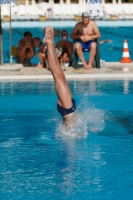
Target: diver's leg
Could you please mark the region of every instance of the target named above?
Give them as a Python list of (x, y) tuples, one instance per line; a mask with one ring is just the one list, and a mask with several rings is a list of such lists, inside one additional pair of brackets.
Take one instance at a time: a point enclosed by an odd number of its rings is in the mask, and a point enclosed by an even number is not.
[(64, 74), (61, 69), (59, 63), (58, 59), (56, 55), (54, 44), (54, 36), (52, 27), (47, 27), (45, 31), (45, 35), (44, 42), (45, 43), (47, 44), (48, 52), (47, 51), (48, 63), (49, 67), (55, 80), (55, 86), (57, 95), (59, 100), (58, 101), (58, 102), (62, 107), (67, 108), (71, 108), (72, 106), (72, 95), (70, 90), (66, 82), (66, 80)]

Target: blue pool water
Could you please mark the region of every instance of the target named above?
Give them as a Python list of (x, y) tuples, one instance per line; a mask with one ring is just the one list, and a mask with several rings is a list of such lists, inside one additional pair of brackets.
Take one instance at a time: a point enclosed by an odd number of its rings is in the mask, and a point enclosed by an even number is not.
[(92, 199), (101, 200), (105, 199), (112, 200), (133, 200), (133, 175), (132, 177), (133, 168), (133, 81), (126, 80), (122, 81), (96, 81), (70, 81), (68, 83), (77, 102), (77, 117), (78, 123), (74, 134), (70, 132), (65, 133), (61, 126), (62, 120), (56, 109), (56, 103), (57, 99), (54, 88), (54, 82), (0, 82), (0, 89), (1, 93), (0, 104), (0, 200), (8, 200), (59, 200), (63, 199), (70, 200)]
[[(100, 45), (100, 55), (101, 59), (103, 59), (108, 62), (119, 62), (122, 58), (123, 43), (124, 39), (127, 39), (128, 43), (129, 50), (131, 59), (133, 60), (133, 28), (131, 27), (99, 27), (101, 35), (100, 41), (101, 40), (108, 39), (113, 41), (114, 42), (110, 44), (106, 43)], [(10, 36), (9, 35), (9, 29), (3, 29), (4, 50), (4, 60), (5, 62), (9, 62), (9, 59), (7, 55), (7, 52), (9, 52), (9, 45), (10, 47), (9, 40)], [(23, 36), (23, 34), (26, 30), (27, 32), (27, 28), (13, 28), (12, 33), (13, 40), (12, 45), (16, 47), (19, 41)], [(44, 28), (46, 27), (38, 28), (34, 27), (36, 28), (29, 28), (28, 30), (32, 32), (34, 38), (35, 37), (40, 37), (42, 41), (43, 40), (44, 32)], [(71, 31), (72, 33), (72, 28), (63, 26), (65, 27), (60, 27), (55, 28), (57, 29), (59, 28), (60, 30), (67, 29), (67, 30), (69, 34), (69, 40), (72, 41), (72, 40), (70, 37)], [(36, 55), (32, 60), (32, 63), (38, 63), (39, 61)], [(87, 60), (88, 58), (88, 54), (86, 52), (85, 56)], [(55, 44), (58, 40), (58, 38), (55, 38)]]

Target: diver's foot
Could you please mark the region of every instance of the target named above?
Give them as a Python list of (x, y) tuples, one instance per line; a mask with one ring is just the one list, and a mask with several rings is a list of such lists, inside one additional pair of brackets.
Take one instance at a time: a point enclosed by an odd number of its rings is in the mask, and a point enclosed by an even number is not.
[(45, 31), (45, 35), (44, 40), (43, 40), (45, 44), (50, 44), (54, 42), (54, 37), (53, 28), (49, 26), (50, 27), (47, 27)]

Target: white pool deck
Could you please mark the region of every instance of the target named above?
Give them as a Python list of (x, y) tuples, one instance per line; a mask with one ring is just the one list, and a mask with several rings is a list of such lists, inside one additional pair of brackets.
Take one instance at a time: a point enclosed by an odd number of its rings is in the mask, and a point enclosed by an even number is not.
[[(55, 28), (58, 27), (62, 28), (63, 27), (74, 27), (78, 21), (74, 20), (57, 20), (51, 21), (47, 20), (45, 21), (12, 21), (11, 26), (13, 28), (31, 28), (41, 28), (43, 29), (47, 27), (47, 26), (51, 26)], [(95, 20), (96, 23), (98, 27), (129, 27), (133, 26), (133, 20)], [(10, 23), (8, 22), (3, 22), (2, 27), (3, 28), (7, 29), (10, 28)]]
[[(94, 68), (90, 70), (84, 70), (82, 64), (83, 63), (79, 63), (79, 68), (77, 69), (72, 68), (74, 67), (68, 67), (66, 71), (64, 71), (65, 76), (67, 80), (80, 80), (99, 79), (119, 79), (117, 80), (124, 79), (129, 79), (133, 80), (133, 63), (128, 63), (110, 62), (106, 62), (104, 68), (99, 68), (101, 69)], [(0, 81), (44, 81), (53, 80), (53, 75), (52, 77), (51, 72), (44, 68), (30, 67), (21, 67), (21, 64), (15, 64), (9, 65), (11, 64), (6, 65), (6, 63), (4, 66), (0, 66)]]

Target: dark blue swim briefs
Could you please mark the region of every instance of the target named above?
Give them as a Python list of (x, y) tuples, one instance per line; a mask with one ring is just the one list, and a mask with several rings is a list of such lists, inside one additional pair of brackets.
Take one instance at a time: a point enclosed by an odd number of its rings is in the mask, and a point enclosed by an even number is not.
[(84, 50), (86, 50), (90, 51), (90, 46), (92, 42), (98, 43), (94, 40), (90, 40), (92, 41), (85, 42), (85, 43), (81, 41), (77, 41), (82, 45), (82, 49)]
[(68, 109), (64, 108), (57, 103), (57, 108), (58, 112), (62, 115), (63, 118), (64, 116), (74, 112), (76, 109), (76, 102), (73, 98), (72, 100), (73, 106), (72, 107)]

